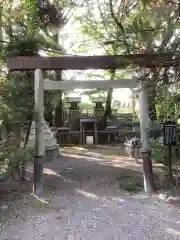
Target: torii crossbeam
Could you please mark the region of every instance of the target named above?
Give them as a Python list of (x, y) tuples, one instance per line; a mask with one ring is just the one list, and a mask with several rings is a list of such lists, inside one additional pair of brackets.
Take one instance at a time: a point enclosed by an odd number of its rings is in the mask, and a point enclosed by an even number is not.
[(68, 70), (99, 69), (121, 69), (125, 68), (130, 65), (149, 68), (170, 66), (179, 64), (180, 60), (180, 55), (175, 55), (175, 53), (142, 53), (144, 54), (125, 55), (91, 56), (70, 56), (50, 57), (32, 56), (34, 57), (23, 56), (11, 57), (7, 58), (8, 68), (13, 71), (20, 71), (40, 69), (45, 70)]
[(111, 89), (126, 88), (132, 88), (132, 89), (137, 87), (137, 81), (136, 77), (131, 78), (133, 79), (117, 79), (112, 81), (108, 80), (72, 80), (58, 81), (54, 81), (45, 79), (44, 82), (44, 90), (52, 90), (50, 91), (57, 90), (64, 90), (83, 89), (106, 89), (113, 88)]

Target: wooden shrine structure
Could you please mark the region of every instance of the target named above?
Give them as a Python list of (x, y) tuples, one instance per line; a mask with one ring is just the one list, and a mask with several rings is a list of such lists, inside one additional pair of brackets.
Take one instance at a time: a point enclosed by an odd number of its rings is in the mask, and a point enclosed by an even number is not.
[(45, 151), (44, 140), (43, 126), (42, 122), (44, 121), (44, 90), (70, 89), (79, 88), (124, 88), (122, 87), (131, 88), (136, 87), (136, 80), (132, 79), (130, 81), (121, 79), (112, 81), (96, 81), (96, 83), (92, 81), (60, 81), (54, 82), (47, 80), (44, 81), (42, 74), (42, 70), (74, 70), (97, 69), (123, 69), (130, 65), (137, 69), (138, 66), (139, 84), (138, 84), (140, 91), (139, 95), (140, 115), (140, 122), (143, 158), (143, 165), (144, 187), (146, 192), (151, 192), (153, 188), (152, 173), (152, 164), (149, 155), (148, 130), (149, 126), (148, 97), (146, 90), (146, 81), (143, 81), (148, 73), (148, 68), (165, 67), (179, 64), (180, 56), (173, 53), (148, 53), (146, 54), (127, 55), (93, 56), (67, 56), (55, 57), (25, 56), (9, 57), (7, 60), (8, 67), (10, 71), (35, 71), (35, 116), (36, 132), (34, 168), (34, 179), (33, 190), (34, 194), (39, 195), (43, 193), (43, 160)]
[[(67, 97), (63, 99), (63, 114), (62, 112), (63, 118), (63, 122), (68, 121), (70, 125), (72, 125), (74, 121), (74, 119), (84, 117), (96, 117), (99, 119), (104, 117), (105, 109), (106, 98), (105, 97), (91, 98), (90, 97), (89, 102), (84, 101), (84, 103), (81, 98), (82, 97)], [(135, 97), (132, 92), (132, 101), (130, 105), (128, 102), (127, 106), (122, 105), (121, 107), (120, 105), (120, 109), (114, 108), (116, 109), (112, 109), (112, 115), (118, 117), (121, 115), (122, 117), (127, 116), (132, 116), (133, 118), (133, 113), (135, 116), (135, 111), (133, 111), (135, 107), (135, 103), (133, 101)], [(126, 110), (123, 109), (127, 108), (126, 109)]]

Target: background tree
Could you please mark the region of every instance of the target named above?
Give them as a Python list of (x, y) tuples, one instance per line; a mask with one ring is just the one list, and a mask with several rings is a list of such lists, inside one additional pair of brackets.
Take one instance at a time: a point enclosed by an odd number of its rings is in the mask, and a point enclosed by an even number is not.
[[(179, 52), (179, 1), (168, 2), (150, 1), (152, 2), (144, 1), (139, 1), (125, 0), (121, 1), (111, 0), (101, 0), (97, 1), (86, 1), (84, 4), (84, 13), (77, 17), (80, 21), (81, 31), (84, 35), (85, 42), (82, 42), (83, 47), (86, 40), (85, 47), (86, 45), (85, 52), (88, 48), (90, 49), (93, 44), (102, 49), (102, 53), (109, 54), (113, 54), (113, 48), (115, 48), (117, 54), (130, 54), (154, 52), (158, 53), (167, 52)], [(152, 84), (149, 90), (149, 111), (151, 120), (156, 120), (156, 104), (159, 86), (172, 84), (172, 78), (174, 82), (178, 80), (178, 74), (177, 76), (178, 69), (172, 68), (162, 68), (152, 69), (149, 78)], [(134, 71), (133, 67), (130, 71)], [(107, 43), (109, 47), (107, 48)]]
[[(1, 94), (0, 103), (1, 107), (0, 116), (0, 121), (3, 129), (4, 127), (7, 133), (12, 130), (10, 127), (14, 121), (19, 122), (19, 124), (24, 124), (24, 122), (28, 122), (28, 129), (24, 148), (26, 145), (33, 117), (34, 101), (34, 79), (33, 72), (6, 72), (6, 57), (14, 55), (29, 56), (38, 55), (42, 51), (48, 55), (57, 54), (62, 54), (64, 50), (57, 42), (53, 34), (56, 28), (64, 24), (65, 15), (63, 15), (61, 10), (65, 3), (56, 0), (52, 5), (49, 1), (43, 1), (43, 6), (41, 1), (32, 0), (32, 1), (22, 0), (24, 1), (7, 1), (0, 5), (0, 49), (1, 47), (0, 56), (1, 72), (0, 76), (1, 88), (0, 87)], [(52, 111), (53, 94), (49, 93), (45, 93), (45, 111)], [(56, 75), (51, 72), (48, 72), (44, 74), (53, 78)], [(12, 150), (16, 152), (16, 149)], [(18, 159), (12, 159), (15, 161)]]

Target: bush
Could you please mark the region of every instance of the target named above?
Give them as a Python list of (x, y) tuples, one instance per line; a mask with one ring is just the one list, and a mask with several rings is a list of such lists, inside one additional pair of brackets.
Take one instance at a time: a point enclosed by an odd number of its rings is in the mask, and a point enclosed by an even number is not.
[(26, 163), (31, 162), (32, 162), (34, 154), (33, 150), (22, 148), (23, 147), (16, 148), (9, 146), (9, 147), (2, 149), (0, 153), (0, 159), (1, 165), (0, 174), (1, 176), (12, 177), (13, 170), (17, 171), (16, 172), (22, 168)]
[(151, 138), (158, 138), (162, 136), (163, 134), (163, 127), (164, 127), (163, 123), (157, 120), (157, 121), (150, 122), (150, 133), (149, 133)]
[(151, 154), (151, 158), (156, 161), (163, 164), (163, 165), (167, 166), (167, 159), (166, 155), (167, 157), (165, 146), (160, 143), (161, 138), (151, 138), (149, 144), (150, 144)]
[[(162, 122), (161, 122), (157, 120), (158, 121), (150, 122), (150, 131), (149, 133), (151, 138), (160, 138), (158, 137), (162, 136), (163, 132), (163, 126)], [(140, 122), (138, 121), (134, 122), (135, 123), (131, 122), (130, 125), (132, 128), (133, 130), (134, 128), (134, 133), (138, 136), (140, 136)]]

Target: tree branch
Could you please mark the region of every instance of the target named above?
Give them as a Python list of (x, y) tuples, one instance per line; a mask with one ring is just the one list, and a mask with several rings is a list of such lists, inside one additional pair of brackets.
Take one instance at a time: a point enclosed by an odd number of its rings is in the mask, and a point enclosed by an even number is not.
[(125, 31), (123, 26), (121, 22), (119, 22), (114, 12), (113, 7), (112, 1), (114, 0), (109, 0), (109, 3), (111, 16), (117, 26), (121, 31), (123, 35), (123, 41), (126, 48), (127, 53), (130, 54), (129, 44), (128, 44), (126, 40)]

